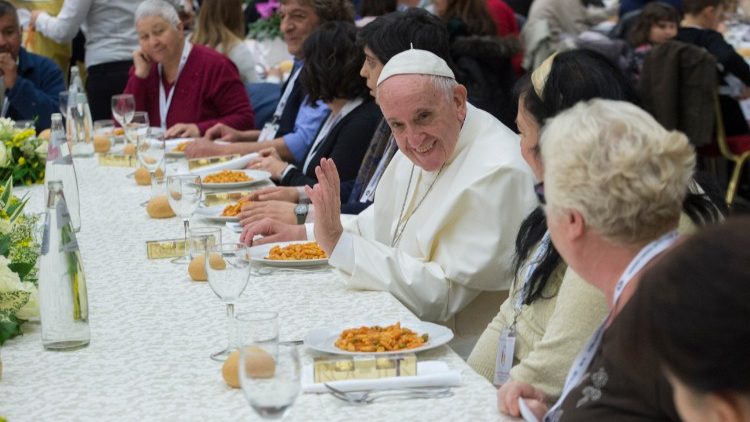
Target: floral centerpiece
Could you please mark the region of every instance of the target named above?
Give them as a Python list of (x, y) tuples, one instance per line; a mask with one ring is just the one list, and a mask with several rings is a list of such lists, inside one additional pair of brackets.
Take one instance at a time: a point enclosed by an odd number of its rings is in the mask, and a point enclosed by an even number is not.
[[(248, 25), (248, 32), (247, 37), (258, 41), (278, 39), (282, 36), (280, 28), (281, 18), (278, 12), (280, 5), (279, 0), (271, 0), (264, 2), (257, 2), (254, 6), (262, 18)], [(252, 8), (252, 2), (247, 6)]]
[(39, 256), (39, 248), (34, 236), (38, 217), (23, 215), (23, 209), (28, 199), (20, 199), (12, 194), (13, 179), (11, 176), (0, 188), (0, 345), (9, 339), (21, 334), (21, 325), (27, 320), (38, 315), (37, 277), (38, 273), (37, 263)]
[(14, 121), (8, 118), (0, 118), (0, 180), (7, 180), (11, 178), (18, 184), (28, 185), (43, 182), (45, 169), (47, 149), (47, 142), (37, 137), (34, 128), (19, 129), (15, 127)]

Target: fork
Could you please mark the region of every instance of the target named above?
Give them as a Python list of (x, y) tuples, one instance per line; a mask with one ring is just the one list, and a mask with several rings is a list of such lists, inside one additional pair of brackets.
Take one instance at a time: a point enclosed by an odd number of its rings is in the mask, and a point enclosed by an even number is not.
[(449, 397), (453, 395), (450, 387), (422, 388), (408, 388), (396, 390), (360, 391), (356, 391), (346, 392), (335, 388), (326, 383), (324, 385), (334, 397), (352, 404), (369, 404), (379, 399), (388, 398), (397, 400), (427, 398), (440, 398)]

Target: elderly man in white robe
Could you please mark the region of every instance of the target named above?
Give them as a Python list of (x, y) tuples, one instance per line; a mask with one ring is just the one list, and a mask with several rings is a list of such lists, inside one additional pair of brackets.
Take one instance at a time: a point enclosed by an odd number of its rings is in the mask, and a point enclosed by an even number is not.
[[(515, 237), (522, 220), (536, 204), (533, 188), (533, 176), (521, 156), (518, 136), (493, 117), (469, 104), (465, 87), (457, 83), (446, 62), (428, 51), (411, 49), (394, 56), (384, 67), (378, 80), (378, 102), (400, 149), (387, 167), (376, 190), (374, 204), (343, 226), (340, 217), (339, 179), (334, 163), (326, 158), (316, 170), (318, 184), (307, 190), (316, 211), (313, 225), (303, 226), (288, 225), (267, 219), (246, 226), (241, 237), (242, 242), (257, 244), (288, 240), (315, 239), (330, 257), (329, 261), (349, 288), (389, 291), (421, 319), (446, 324), (457, 334), (451, 345), (459, 354), (466, 355), (496, 311), (511, 280)], [(253, 240), (258, 234), (265, 237)]]

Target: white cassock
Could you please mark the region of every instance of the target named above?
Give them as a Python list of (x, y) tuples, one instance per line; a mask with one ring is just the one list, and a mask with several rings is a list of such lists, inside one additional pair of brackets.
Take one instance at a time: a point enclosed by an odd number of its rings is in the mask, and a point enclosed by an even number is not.
[[(515, 240), (521, 222), (537, 204), (531, 171), (521, 156), (518, 136), (489, 114), (467, 104), (468, 110), (455, 151), (440, 173), (423, 171), (399, 151), (384, 172), (376, 191), (374, 204), (348, 223), (330, 258), (330, 264), (336, 268), (349, 288), (389, 291), (421, 319), (446, 324), (455, 330), (456, 338), (452, 344), (457, 351), (466, 355), (499, 308), (503, 297), (497, 292), (507, 290), (511, 282)], [(392, 247), (402, 208), (407, 222), (399, 241)], [(413, 171), (411, 187), (408, 182)]]

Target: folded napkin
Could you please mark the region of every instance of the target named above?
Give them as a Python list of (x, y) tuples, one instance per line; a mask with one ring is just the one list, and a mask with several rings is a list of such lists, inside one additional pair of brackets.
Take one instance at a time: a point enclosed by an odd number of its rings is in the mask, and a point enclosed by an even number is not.
[(244, 169), (248, 164), (252, 160), (258, 157), (258, 153), (251, 153), (246, 155), (239, 157), (229, 161), (223, 162), (208, 166), (197, 169), (191, 173), (193, 174), (203, 176), (212, 173), (223, 170), (235, 170)]
[[(450, 370), (447, 364), (441, 361), (418, 361), (417, 366), (417, 375), (415, 376), (335, 381), (327, 383), (338, 390), (347, 391), (382, 390), (421, 387), (451, 387), (461, 385), (461, 372), (457, 370)], [(304, 393), (327, 393), (328, 391), (322, 383), (314, 383), (313, 365), (304, 365), (301, 382)]]
[(226, 227), (231, 231), (235, 233), (241, 233), (243, 229), (239, 222), (226, 222)]

